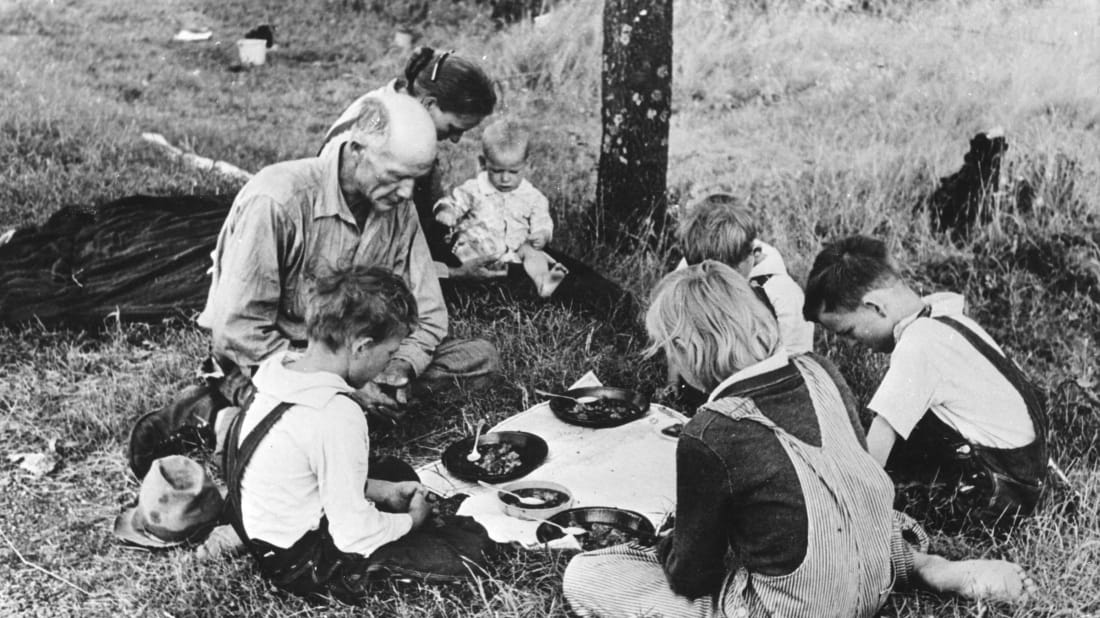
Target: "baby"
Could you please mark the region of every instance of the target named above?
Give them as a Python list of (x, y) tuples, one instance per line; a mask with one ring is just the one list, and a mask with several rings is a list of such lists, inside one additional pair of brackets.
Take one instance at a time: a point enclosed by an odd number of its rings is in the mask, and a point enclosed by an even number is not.
[(499, 120), (485, 129), (482, 138), (483, 151), (479, 158), (480, 173), (453, 190), (452, 197), (440, 199), (433, 208), (435, 219), (441, 224), (452, 228), (453, 253), (464, 262), (478, 258), (493, 257), (502, 265), (521, 264), (542, 297), (549, 297), (569, 271), (542, 251), (552, 237), (553, 227), (547, 198), (523, 177), (527, 162), (529, 139), (526, 131), (512, 120)]

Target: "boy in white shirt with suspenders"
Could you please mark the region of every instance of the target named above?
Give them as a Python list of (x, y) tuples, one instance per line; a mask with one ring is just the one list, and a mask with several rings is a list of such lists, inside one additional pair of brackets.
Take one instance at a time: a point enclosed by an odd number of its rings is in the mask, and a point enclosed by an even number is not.
[(868, 406), (875, 416), (867, 435), (868, 451), (884, 467), (893, 452), (909, 449), (956, 482), (957, 506), (988, 527), (1001, 527), (1034, 510), (1047, 479), (1046, 412), (1033, 385), (986, 332), (963, 313), (964, 300), (959, 294), (941, 293), (921, 297), (904, 282), (880, 240), (855, 235), (828, 245), (816, 258), (806, 286), (805, 316), (832, 332), (890, 356), (890, 366)]
[(234, 419), (228, 433), (224, 465), (229, 493), (226, 507), (231, 523), (257, 562), (262, 576), (280, 589), (303, 596), (333, 596), (351, 604), (370, 594), (372, 583), (391, 574), (429, 581), (461, 579), (470, 575), (468, 564), (483, 567), (492, 543), (481, 526), (468, 518), (451, 518), (441, 523), (433, 521), (426, 491), (409, 465), (392, 459), (383, 466), (371, 458), (367, 418), (350, 394), (383, 370), (407, 333), (415, 326), (418, 313), (415, 298), (401, 278), (384, 268), (359, 266), (334, 270), (315, 279), (306, 318), (308, 346), (303, 353), (279, 352), (262, 361), (253, 378), (257, 395)]

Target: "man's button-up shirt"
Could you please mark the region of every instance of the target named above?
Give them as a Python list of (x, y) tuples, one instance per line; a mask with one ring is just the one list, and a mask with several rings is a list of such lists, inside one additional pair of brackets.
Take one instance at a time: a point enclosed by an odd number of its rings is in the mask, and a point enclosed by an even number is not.
[(338, 174), (341, 148), (335, 148), (319, 157), (278, 163), (262, 169), (241, 189), (224, 223), (213, 256), (212, 280), (206, 306), (197, 322), (212, 331), (214, 353), (244, 367), (255, 365), (273, 353), (306, 340), (305, 315), (311, 278), (325, 267), (375, 265), (389, 268), (406, 280), (419, 305), (419, 325), (403, 342), (393, 358), (407, 360), (418, 375), (429, 363), (435, 349), (448, 331), (447, 313), (429, 252), (411, 202), (385, 212), (369, 211), (361, 230), (340, 189)]

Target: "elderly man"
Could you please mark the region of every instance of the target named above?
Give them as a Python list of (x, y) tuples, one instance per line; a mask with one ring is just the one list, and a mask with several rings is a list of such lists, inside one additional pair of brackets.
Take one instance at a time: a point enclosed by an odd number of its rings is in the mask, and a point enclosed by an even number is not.
[[(283, 162), (264, 168), (241, 189), (224, 224), (215, 249), (210, 293), (198, 323), (212, 332), (215, 377), (211, 389), (184, 393), (175, 403), (140, 419), (131, 436), (131, 465), (140, 476), (151, 460), (179, 447), (181, 429), (202, 425), (194, 433), (209, 446), (216, 409), (240, 403), (252, 393), (247, 379), (253, 367), (272, 353), (293, 347), (306, 339), (304, 316), (312, 276), (333, 265), (362, 264), (387, 266), (406, 279), (419, 304), (419, 325), (402, 343), (386, 370), (356, 394), (361, 406), (378, 418), (396, 418), (394, 411), (404, 403), (406, 388), (417, 396), (439, 391), (461, 379), (485, 378), (495, 373), (500, 363), (494, 346), (483, 340), (447, 340), (447, 315), (431, 257), (410, 201), (414, 179), (429, 172), (436, 154), (436, 130), (429, 114), (415, 99), (403, 94), (387, 93), (365, 104), (345, 145), (314, 158)], [(183, 443), (197, 437), (184, 435)]]

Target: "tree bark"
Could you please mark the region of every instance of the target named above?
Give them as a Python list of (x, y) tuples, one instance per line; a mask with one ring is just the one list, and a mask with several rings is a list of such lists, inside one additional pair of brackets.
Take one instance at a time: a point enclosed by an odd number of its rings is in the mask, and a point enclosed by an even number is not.
[(672, 23), (673, 17), (672, 0), (605, 0), (603, 20), (602, 121), (602, 141), (598, 172), (596, 225), (606, 241), (619, 248), (629, 249), (646, 244), (657, 238), (663, 226), (667, 204), (667, 178), (669, 119), (671, 108)]

